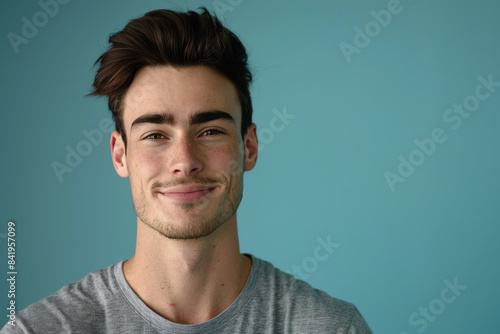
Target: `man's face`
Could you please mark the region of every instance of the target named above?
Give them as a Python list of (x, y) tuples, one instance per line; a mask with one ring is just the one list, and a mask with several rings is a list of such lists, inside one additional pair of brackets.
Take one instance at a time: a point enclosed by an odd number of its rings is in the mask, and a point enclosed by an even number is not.
[(167, 237), (177, 239), (191, 239), (207, 236), (227, 221), (234, 218), (242, 197), (243, 183), (243, 171), (252, 169), (257, 159), (257, 140), (253, 123), (244, 138), (241, 137), (241, 109), (236, 90), (230, 80), (212, 69), (202, 66), (175, 68), (169, 66), (145, 67), (138, 72), (124, 97), (124, 127), (128, 139), (126, 153), (120, 135), (114, 131), (111, 142), (113, 161), (120, 176), (129, 177), (135, 210), (140, 220)]

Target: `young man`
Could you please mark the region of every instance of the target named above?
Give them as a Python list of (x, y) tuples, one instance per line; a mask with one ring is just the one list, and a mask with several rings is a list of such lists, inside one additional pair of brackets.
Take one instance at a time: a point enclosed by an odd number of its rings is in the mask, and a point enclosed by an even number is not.
[(311, 333), (372, 333), (354, 305), (336, 299), (275, 268), (271, 264), (253, 256), (239, 253), (236, 212), (242, 198), (244, 172), (252, 169), (257, 162), (258, 143), (255, 126), (252, 122), (252, 106), (248, 87), (252, 78), (247, 65), (247, 54), (239, 39), (204, 9), (199, 13), (158, 10), (132, 21), (121, 31), (110, 37), (111, 47), (97, 61), (100, 65), (94, 83), (94, 95), (107, 95), (116, 126), (110, 141), (112, 160), (118, 175), (129, 178), (134, 206), (137, 214), (137, 242), (135, 255), (130, 259), (89, 274), (80, 281), (69, 285), (18, 313), (15, 326), (5, 325), (3, 333)]

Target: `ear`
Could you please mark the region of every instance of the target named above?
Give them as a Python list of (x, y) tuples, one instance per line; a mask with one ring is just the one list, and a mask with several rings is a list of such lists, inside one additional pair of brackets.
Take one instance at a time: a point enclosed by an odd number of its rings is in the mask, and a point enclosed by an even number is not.
[(128, 177), (128, 171), (127, 167), (125, 145), (123, 139), (120, 133), (115, 130), (111, 134), (110, 142), (111, 154), (114, 167), (117, 173), (122, 177)]
[(258, 155), (258, 140), (256, 132), (256, 124), (252, 123), (248, 128), (246, 134), (244, 138), (244, 145), (245, 153), (244, 170), (249, 171), (253, 169), (256, 164)]

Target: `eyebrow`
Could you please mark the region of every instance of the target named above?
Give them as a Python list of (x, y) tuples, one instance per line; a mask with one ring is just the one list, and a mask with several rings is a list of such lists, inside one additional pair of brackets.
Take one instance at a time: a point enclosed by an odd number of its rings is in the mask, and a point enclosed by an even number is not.
[(169, 114), (146, 114), (141, 116), (134, 120), (131, 126), (131, 130), (135, 127), (141, 124), (149, 123), (158, 124), (165, 124), (172, 125), (175, 123), (173, 115)]
[[(221, 119), (230, 121), (235, 124), (234, 118), (228, 113), (222, 111), (216, 110), (206, 111), (197, 113), (190, 116), (190, 125), (201, 124), (209, 122), (214, 120)], [(149, 114), (143, 115), (139, 117), (133, 121), (131, 126), (131, 130), (135, 127), (141, 124), (149, 123), (156, 124), (160, 124), (175, 125), (175, 120), (173, 114), (161, 113), (157, 113), (153, 114)]]
[(197, 113), (192, 115), (190, 119), (190, 123), (191, 125), (207, 123), (208, 122), (219, 119), (228, 120), (232, 122), (233, 123), (235, 123), (234, 118), (228, 113), (222, 111), (216, 110), (211, 110), (213, 111), (208, 111)]

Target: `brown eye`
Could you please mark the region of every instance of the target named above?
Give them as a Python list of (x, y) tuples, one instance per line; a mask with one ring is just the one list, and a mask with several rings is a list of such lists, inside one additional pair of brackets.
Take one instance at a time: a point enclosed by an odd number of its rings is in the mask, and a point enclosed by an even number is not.
[(151, 134), (145, 137), (145, 139), (152, 140), (159, 140), (164, 138), (164, 136), (160, 134), (156, 133), (152, 134)]
[(222, 132), (218, 130), (212, 129), (208, 130), (207, 130), (203, 132), (202, 136), (212, 136), (222, 134)]

